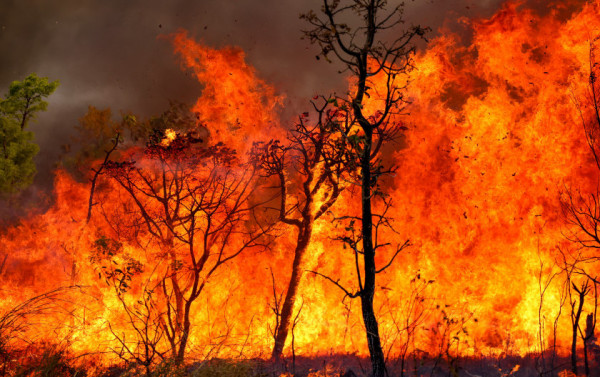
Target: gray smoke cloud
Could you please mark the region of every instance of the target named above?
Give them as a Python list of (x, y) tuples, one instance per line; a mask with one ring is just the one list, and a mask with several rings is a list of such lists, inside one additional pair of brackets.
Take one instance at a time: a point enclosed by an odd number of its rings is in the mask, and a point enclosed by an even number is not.
[[(306, 27), (298, 14), (321, 7), (321, 0), (228, 0), (169, 0), (0, 0), (0, 91), (3, 95), (11, 81), (20, 80), (32, 72), (61, 81), (59, 89), (51, 96), (49, 110), (30, 126), (41, 148), (38, 158), (38, 173), (36, 184), (41, 187), (49, 187), (51, 172), (60, 154), (60, 146), (68, 142), (74, 127), (89, 105), (111, 108), (117, 115), (120, 109), (144, 116), (156, 115), (166, 108), (170, 99), (191, 103), (201, 94), (201, 86), (187, 73), (182, 71), (168, 41), (158, 36), (172, 33), (181, 28), (188, 30), (190, 36), (212, 47), (231, 45), (240, 46), (246, 53), (248, 62), (256, 68), (258, 75), (286, 96), (284, 123), (296, 111), (307, 107), (307, 100), (315, 94), (344, 90), (344, 77), (336, 72), (340, 67), (315, 59), (319, 48), (300, 38), (302, 29)], [(465, 33), (457, 21), (463, 17), (475, 18), (488, 17), (499, 9), (503, 0), (422, 0), (406, 2), (406, 25), (416, 24), (432, 27), (431, 38), (441, 26)]]

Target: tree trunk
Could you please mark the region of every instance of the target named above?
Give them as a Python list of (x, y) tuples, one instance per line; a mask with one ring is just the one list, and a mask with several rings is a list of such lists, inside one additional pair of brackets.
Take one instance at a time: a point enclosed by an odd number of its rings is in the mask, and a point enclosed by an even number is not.
[(25, 127), (27, 122), (27, 117), (29, 114), (29, 107), (31, 103), (31, 98), (29, 97), (27, 97), (26, 102), (25, 109), (23, 110), (22, 117), (20, 124), (21, 131), (22, 129), (23, 131)]
[(367, 138), (364, 150), (361, 157), (362, 217), (363, 252), (364, 262), (364, 285), (360, 296), (361, 300), (363, 319), (366, 331), (368, 345), (373, 371), (373, 377), (384, 377), (385, 371), (385, 360), (381, 344), (378, 327), (378, 323), (376, 318), (373, 305), (375, 289), (376, 272), (375, 259), (375, 253), (373, 241), (373, 229), (371, 199), (371, 153), (372, 133), (370, 128), (363, 127)]
[[(173, 339), (171, 343), (171, 351), (173, 359), (177, 362), (182, 362), (186, 344), (187, 338), (183, 331), (185, 314), (184, 310), (185, 304), (185, 298), (180, 286), (177, 271), (179, 267), (177, 254), (174, 247), (174, 236), (169, 234), (165, 242), (169, 259), (170, 268), (169, 275), (166, 279), (170, 280), (171, 287), (175, 300), (175, 306), (173, 309), (173, 313), (167, 314), (167, 322), (171, 328)], [(172, 223), (168, 223), (169, 229), (173, 229)], [(168, 301), (166, 305), (171, 305)]]
[(589, 376), (589, 367), (588, 356), (587, 343), (584, 339), (583, 345), (584, 349), (583, 348), (584, 356), (584, 365), (585, 375), (586, 377)]
[(375, 377), (384, 377), (386, 368), (385, 367), (385, 360), (380, 339), (377, 320), (375, 316), (373, 305), (373, 298), (365, 298), (361, 297), (363, 319), (367, 335), (367, 339), (371, 362), (373, 371), (372, 376)]
[(593, 345), (595, 339), (594, 335), (595, 325), (594, 315), (590, 313), (586, 318), (586, 323), (585, 336), (583, 340), (584, 346), (584, 357), (585, 375), (588, 376), (590, 375), (589, 361), (588, 350), (589, 349), (588, 345)]
[(572, 372), (577, 376), (577, 351), (576, 347), (577, 341), (577, 335), (578, 325), (583, 307), (583, 297), (580, 297), (579, 304), (578, 308), (572, 323), (572, 355), (571, 353)]
[(185, 351), (187, 346), (187, 342), (189, 338), (190, 326), (189, 314), (185, 319), (185, 321), (182, 332), (179, 345), (177, 346), (179, 347), (175, 361), (177, 365), (183, 365), (184, 361)]
[(573, 324), (572, 344), (571, 357), (572, 371), (576, 376), (577, 374), (577, 356), (576, 352), (577, 332), (577, 326)]
[(291, 325), (291, 321), (293, 314), (293, 310), (299, 285), (304, 272), (302, 268), (304, 256), (310, 242), (313, 225), (313, 221), (308, 221), (301, 229), (298, 235), (298, 240), (295, 252), (292, 269), (292, 273), (285, 298), (282, 306), (280, 322), (275, 335), (275, 342), (272, 354), (272, 360), (280, 360)]
[[(173, 285), (173, 289), (175, 296), (176, 305), (175, 322), (178, 341), (177, 348), (174, 352), (175, 361), (177, 365), (183, 365), (186, 347), (189, 336), (189, 332), (191, 327), (190, 316), (190, 309), (189, 305), (191, 303), (185, 299), (184, 294), (180, 287), (177, 274), (173, 271), (171, 280)], [(176, 268), (177, 259), (175, 258), (172, 267), (175, 272), (177, 267)]]

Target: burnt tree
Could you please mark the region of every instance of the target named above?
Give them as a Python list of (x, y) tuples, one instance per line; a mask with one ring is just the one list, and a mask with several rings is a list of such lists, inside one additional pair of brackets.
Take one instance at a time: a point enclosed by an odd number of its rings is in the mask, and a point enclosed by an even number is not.
[[(566, 283), (569, 288), (569, 295), (571, 307), (572, 337), (571, 357), (572, 371), (577, 374), (577, 349), (576, 345), (578, 333), (584, 344), (584, 359), (586, 375), (589, 375), (588, 347), (594, 336), (597, 314), (597, 277), (591, 274), (600, 259), (597, 252), (600, 247), (600, 190), (597, 185), (588, 193), (582, 193), (581, 189), (565, 188), (561, 198), (564, 217), (568, 226), (565, 237), (575, 246), (576, 253), (568, 255), (569, 262), (563, 251), (563, 258), (564, 270), (567, 274)], [(590, 41), (589, 52), (588, 83), (586, 93), (580, 99), (573, 93), (572, 99), (578, 111), (585, 136), (585, 140), (593, 158), (594, 169), (596, 174), (600, 174), (600, 85), (598, 78), (600, 67), (596, 57), (599, 36)], [(588, 314), (586, 322), (587, 327), (584, 331), (579, 324), (583, 314), (585, 297), (592, 292), (592, 287), (589, 283), (593, 283), (594, 300), (592, 312)], [(582, 276), (583, 282), (579, 286), (572, 282), (574, 274)]]
[[(360, 288), (355, 293), (345, 290), (347, 295), (360, 298), (369, 351), (374, 377), (382, 377), (386, 372), (384, 355), (381, 344), (378, 324), (373, 305), (377, 273), (384, 271), (407, 243), (399, 246), (388, 264), (380, 268), (375, 265), (375, 254), (378, 248), (385, 245), (374, 238), (375, 222), (385, 223), (382, 216), (373, 213), (373, 202), (382, 193), (378, 185), (379, 177), (391, 171), (382, 166), (380, 153), (383, 146), (399, 134), (400, 126), (393, 121), (395, 117), (403, 112), (405, 103), (404, 90), (407, 84), (406, 74), (412, 69), (413, 42), (416, 37), (422, 37), (427, 30), (417, 26), (403, 31), (400, 27), (403, 22), (403, 6), (388, 7), (386, 0), (324, 0), (320, 16), (312, 11), (301, 16), (312, 28), (304, 32), (306, 37), (321, 47), (321, 53), (327, 60), (332, 55), (340, 61), (355, 81), (355, 86), (347, 97), (337, 97), (341, 109), (350, 112), (353, 118), (353, 127), (338, 130), (347, 140), (347, 146), (355, 156), (357, 171), (356, 177), (360, 188), (361, 216), (357, 219), (360, 224), (360, 234), (346, 239), (355, 252), (355, 258), (363, 259), (361, 267), (356, 262)], [(370, 115), (364, 108), (369, 100), (378, 109)], [(383, 78), (384, 88), (375, 90), (374, 77)], [(383, 38), (385, 31), (394, 28), (395, 37), (388, 41)]]
[(120, 190), (119, 194), (123, 201), (122, 206), (112, 210), (102, 209), (115, 232), (127, 241), (153, 250), (151, 260), (154, 275), (158, 276), (155, 284), (158, 292), (154, 294), (161, 314), (159, 319), (173, 357), (177, 363), (182, 363), (192, 327), (191, 316), (194, 304), (215, 272), (246, 249), (263, 246), (261, 242), (265, 230), (253, 218), (253, 209), (259, 205), (249, 200), (255, 188), (256, 168), (252, 165), (241, 163), (234, 151), (221, 144), (206, 146), (200, 139), (189, 133), (184, 135), (173, 132), (158, 132), (153, 135), (145, 148), (119, 162), (108, 162), (105, 166), (105, 172)]
[(318, 97), (312, 103), (316, 115), (312, 122), (308, 113), (303, 113), (299, 118), (294, 130), (290, 131), (285, 142), (274, 141), (264, 144), (258, 144), (254, 153), (258, 160), (264, 176), (274, 178), (280, 199), (278, 211), (278, 221), (294, 228), (297, 233), (291, 275), (281, 308), (277, 302), (275, 313), (277, 317), (272, 355), (273, 360), (280, 359), (291, 328), (297, 293), (305, 268), (303, 262), (311, 241), (314, 223), (332, 208), (343, 189), (342, 178), (349, 167), (346, 149), (340, 146), (341, 141), (333, 131), (340, 128), (339, 123), (347, 123), (348, 119), (343, 112), (338, 111), (332, 104), (332, 98)]

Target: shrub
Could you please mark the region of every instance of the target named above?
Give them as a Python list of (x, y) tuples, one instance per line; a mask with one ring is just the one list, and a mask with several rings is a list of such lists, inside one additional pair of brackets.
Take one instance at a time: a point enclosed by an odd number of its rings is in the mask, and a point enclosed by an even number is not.
[(67, 351), (62, 347), (55, 345), (42, 344), (40, 352), (36, 352), (30, 357), (24, 357), (22, 363), (18, 368), (14, 377), (83, 377), (87, 376), (86, 370), (80, 367), (74, 366)]

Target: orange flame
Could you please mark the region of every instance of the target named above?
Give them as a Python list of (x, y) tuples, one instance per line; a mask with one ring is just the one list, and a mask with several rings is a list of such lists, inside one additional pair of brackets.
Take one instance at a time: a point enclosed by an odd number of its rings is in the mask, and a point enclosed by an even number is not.
[(241, 49), (232, 47), (216, 50), (199, 44), (188, 37), (186, 32), (181, 31), (171, 36), (175, 51), (181, 58), (182, 66), (193, 71), (197, 79), (204, 86), (202, 95), (197, 101), (193, 109), (198, 114), (200, 122), (206, 124), (214, 141), (221, 141), (241, 152), (247, 151), (249, 145), (256, 140), (281, 137), (282, 133), (276, 121), (276, 110), (282, 105), (283, 97), (276, 94), (274, 88), (256, 76), (255, 70), (245, 62), (245, 54)]
[[(396, 356), (407, 339), (403, 324), (418, 319), (411, 350), (435, 353), (441, 343), (456, 335), (461, 342), (457, 352), (466, 355), (505, 353), (525, 354), (539, 349), (540, 317), (549, 346), (551, 322), (560, 309), (561, 287), (558, 280), (549, 285), (540, 311), (540, 282), (556, 269), (557, 247), (570, 248), (563, 235), (565, 225), (560, 209), (560, 195), (565, 186), (579, 187), (584, 193), (593, 188), (598, 177), (588, 149), (574, 99), (585, 99), (589, 72), (589, 39), (600, 31), (599, 1), (585, 5), (565, 21), (553, 13), (542, 17), (511, 2), (490, 19), (474, 21), (472, 45), (462, 46), (457, 36), (446, 34), (435, 39), (426, 51), (417, 55), (409, 89), (411, 116), (396, 119), (407, 126), (405, 140), (385, 157), (399, 167), (397, 175), (389, 180), (389, 192), (394, 202), (394, 232), (381, 235), (395, 242), (409, 237), (413, 245), (380, 280), (376, 301), (385, 348)], [(100, 189), (106, 199), (94, 207), (95, 217), (85, 226), (89, 188), (58, 169), (55, 184), (55, 204), (47, 213), (27, 219), (3, 233), (0, 243), (9, 252), (0, 274), (4, 286), (0, 294), (0, 313), (26, 298), (59, 286), (76, 285), (82, 288), (64, 303), (65, 311), (53, 311), (35, 330), (41, 338), (68, 338), (75, 351), (108, 350), (115, 340), (107, 329), (109, 324), (121, 334), (132, 334), (113, 291), (100, 279), (90, 262), (90, 247), (100, 234), (115, 233), (103, 216), (120, 193), (106, 181)], [(209, 282), (194, 314), (189, 353), (195, 357), (266, 357), (273, 343), (273, 298), (283, 291), (288, 280), (293, 234), (284, 234), (269, 252), (244, 254)], [(215, 142), (220, 141), (244, 154), (254, 141), (285, 137), (285, 128), (277, 124), (277, 110), (282, 102), (273, 87), (262, 81), (245, 61), (243, 52), (237, 48), (212, 49), (193, 42), (182, 32), (173, 36), (174, 49), (205, 87), (194, 108)], [(302, 305), (294, 336), (296, 353), (309, 356), (333, 353), (368, 354), (358, 302), (352, 302), (327, 281), (310, 275), (302, 282), (297, 309)], [(356, 281), (348, 252), (330, 238), (337, 230), (326, 218), (317, 223), (306, 268), (318, 270), (350, 287)], [(568, 318), (563, 313), (556, 336), (559, 344), (566, 345), (570, 339)], [(334, 210), (340, 213), (351, 212), (356, 201), (348, 189)], [(126, 252), (145, 260), (155, 251), (128, 244)], [(168, 145), (176, 133), (169, 129), (162, 145)], [(270, 268), (274, 271), (274, 288), (271, 283)], [(377, 261), (387, 260), (383, 251)], [(376, 98), (366, 106), (376, 107)]]
[(165, 131), (165, 135), (163, 139), (161, 140), (160, 144), (165, 147), (169, 146), (177, 136), (177, 132), (172, 129), (168, 129), (166, 130)]

